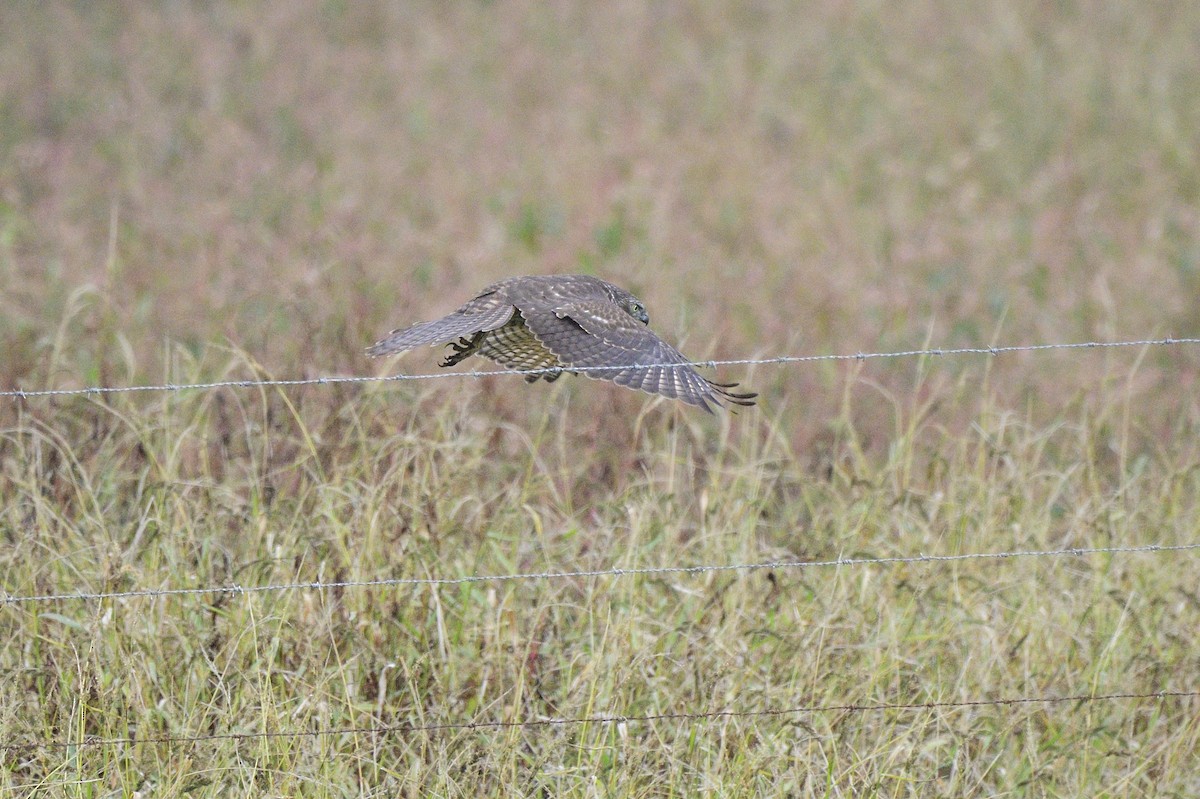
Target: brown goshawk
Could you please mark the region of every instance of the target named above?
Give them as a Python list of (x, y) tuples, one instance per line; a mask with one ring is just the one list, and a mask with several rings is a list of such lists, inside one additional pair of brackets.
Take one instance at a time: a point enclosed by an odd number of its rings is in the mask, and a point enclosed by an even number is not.
[(453, 366), (476, 353), (511, 369), (548, 369), (525, 377), (528, 383), (541, 378), (552, 383), (566, 370), (679, 400), (712, 412), (712, 404), (754, 405), (755, 393), (732, 393), (737, 384), (716, 383), (700, 376), (681, 353), (650, 331), (645, 306), (630, 293), (600, 278), (583, 275), (514, 276), (488, 286), (479, 295), (446, 317), (393, 331), (366, 350), (370, 356), (382, 356), (426, 345), (449, 344), (453, 351), (440, 365)]

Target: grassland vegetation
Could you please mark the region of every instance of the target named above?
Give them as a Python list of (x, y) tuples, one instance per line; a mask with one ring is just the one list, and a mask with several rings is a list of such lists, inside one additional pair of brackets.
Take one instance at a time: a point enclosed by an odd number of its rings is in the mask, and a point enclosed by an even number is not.
[[(994, 699), (1197, 691), (1200, 609), (1195, 550), (418, 583), (481, 576), (1200, 543), (1200, 352), (1194, 346), (758, 366), (725, 376), (760, 392), (759, 407), (712, 418), (580, 377), (529, 387), (516, 377), (0, 399), (0, 630), (0, 796), (1195, 796), (1200, 701), (1194, 696), (987, 705)], [(433, 350), (379, 367), (362, 350), (389, 328), (449, 312), (470, 289), (510, 274), (586, 271), (627, 287), (646, 301), (656, 331), (700, 357), (738, 357), (1195, 335), (1200, 331), (1200, 6), (1096, 3), (710, 3), (313, 3), (278, 4), (9, 3), (0, 8), (0, 390), (434, 371)], [(464, 725), (666, 715), (674, 718), (471, 727)], [(351, 584), (258, 591), (221, 590), (314, 582)]]

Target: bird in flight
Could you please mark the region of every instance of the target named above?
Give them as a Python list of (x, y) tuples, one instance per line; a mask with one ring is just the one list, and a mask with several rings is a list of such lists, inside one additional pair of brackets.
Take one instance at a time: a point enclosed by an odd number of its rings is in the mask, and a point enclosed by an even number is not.
[(543, 369), (548, 371), (525, 375), (526, 382), (555, 381), (566, 370), (651, 393), (677, 399), (713, 413), (712, 405), (753, 406), (756, 394), (730, 391), (738, 384), (713, 382), (701, 376), (680, 352), (660, 338), (648, 328), (649, 317), (643, 304), (630, 293), (602, 279), (585, 275), (514, 276), (486, 287), (479, 295), (446, 317), (395, 330), (366, 350), (369, 356), (383, 356), (425, 345), (449, 344), (452, 351), (439, 365), (449, 367), (478, 354), (511, 369)]

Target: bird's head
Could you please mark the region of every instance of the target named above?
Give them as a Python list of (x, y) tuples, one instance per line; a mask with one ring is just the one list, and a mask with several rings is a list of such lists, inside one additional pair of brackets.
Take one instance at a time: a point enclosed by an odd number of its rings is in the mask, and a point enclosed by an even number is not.
[(645, 324), (649, 324), (649, 317), (645, 307), (639, 300), (631, 295), (622, 298), (621, 306), (629, 315)]

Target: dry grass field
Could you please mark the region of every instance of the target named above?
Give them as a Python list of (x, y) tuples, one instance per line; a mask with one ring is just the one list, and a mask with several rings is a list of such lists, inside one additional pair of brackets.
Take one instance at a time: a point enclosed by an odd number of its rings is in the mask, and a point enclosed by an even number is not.
[[(0, 797), (1197, 797), (1200, 779), (1200, 533), (1200, 346), (1178, 345), (723, 367), (714, 374), (760, 391), (759, 407), (712, 416), (579, 376), (527, 387), (518, 376), (0, 399), (0, 610)], [(87, 3), (17, 0), (0, 5), (0, 391), (437, 372), (435, 350), (375, 363), (362, 350), (388, 328), (447, 312), (488, 282), (515, 273), (589, 272), (625, 286), (646, 300), (654, 329), (698, 360), (1200, 336), (1200, 3), (1073, 2), (489, 2)], [(913, 557), (1078, 549), (1108, 552), (920, 561)], [(654, 572), (655, 568), (771, 563), (775, 568)], [(316, 581), (341, 586), (241, 590)]]

